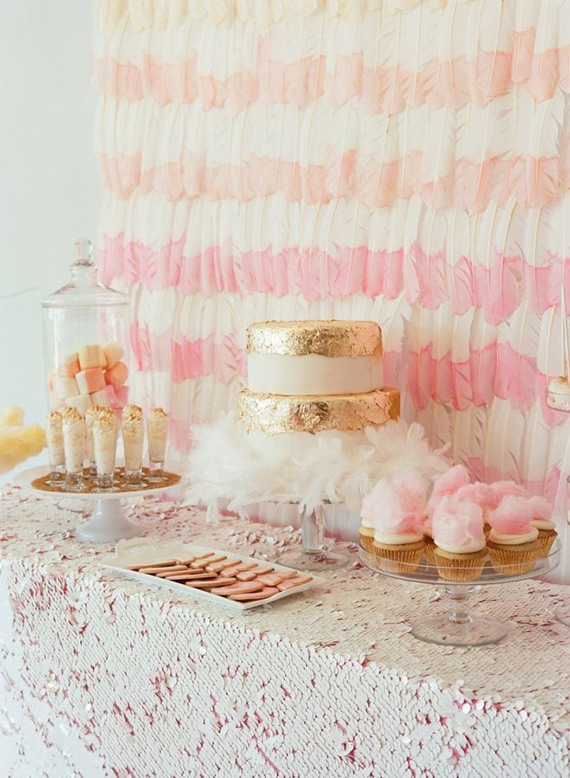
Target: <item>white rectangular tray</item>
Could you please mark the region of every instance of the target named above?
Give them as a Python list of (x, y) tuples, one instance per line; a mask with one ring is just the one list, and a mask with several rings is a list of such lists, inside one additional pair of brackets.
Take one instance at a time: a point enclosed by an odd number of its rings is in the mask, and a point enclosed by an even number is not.
[(150, 575), (127, 569), (130, 566), (138, 564), (150, 564), (168, 559), (182, 558), (197, 554), (215, 552), (226, 555), (237, 562), (252, 562), (273, 567), (275, 572), (288, 572), (292, 569), (275, 563), (216, 548), (155, 540), (148, 538), (136, 538), (131, 540), (121, 541), (117, 544), (114, 555), (101, 561), (102, 566), (145, 584), (158, 586), (159, 588), (168, 589), (180, 595), (184, 595), (236, 610), (241, 611), (272, 603), (283, 598), (305, 591), (323, 582), (310, 573), (314, 580), (264, 599), (248, 602), (240, 602), (213, 594), (206, 590), (197, 589)]

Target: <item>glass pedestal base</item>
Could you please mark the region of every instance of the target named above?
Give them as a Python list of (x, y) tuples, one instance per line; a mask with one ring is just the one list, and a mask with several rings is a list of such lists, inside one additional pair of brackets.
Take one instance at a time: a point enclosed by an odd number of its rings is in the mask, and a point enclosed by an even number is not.
[(430, 617), (413, 622), (411, 633), (414, 637), (426, 642), (442, 645), (460, 646), (467, 647), (482, 646), (498, 642), (506, 637), (509, 631), (506, 625), (493, 619), (479, 616), (467, 616), (465, 620), (455, 621), (449, 616), (442, 615)]
[(321, 572), (333, 570), (341, 568), (348, 564), (348, 556), (340, 553), (324, 549), (313, 552), (304, 551), (298, 547), (285, 552), (277, 557), (275, 560), (278, 564), (304, 571)]
[(302, 548), (296, 548), (283, 552), (275, 560), (278, 564), (304, 571), (321, 572), (343, 568), (349, 560), (347, 555), (339, 551), (334, 551), (327, 548), (324, 541), (325, 517), (325, 507), (323, 503), (312, 509), (300, 508), (300, 522), (302, 538)]
[(555, 612), (555, 616), (558, 621), (567, 626), (570, 626), (570, 604), (566, 604), (557, 608)]

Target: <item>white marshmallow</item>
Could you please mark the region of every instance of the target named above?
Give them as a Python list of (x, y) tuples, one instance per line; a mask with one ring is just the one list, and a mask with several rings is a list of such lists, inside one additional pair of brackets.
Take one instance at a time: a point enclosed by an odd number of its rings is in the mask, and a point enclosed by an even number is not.
[(100, 390), (89, 395), (91, 399), (92, 405), (97, 406), (106, 407), (110, 407), (111, 403), (108, 395), (105, 390)]
[(68, 397), (66, 401), (66, 405), (70, 407), (74, 407), (84, 416), (92, 404), (91, 399), (89, 395), (76, 395), (78, 396)]
[(66, 377), (56, 376), (55, 381), (55, 390), (58, 396), (62, 399), (66, 399), (79, 394), (79, 390), (75, 378), (71, 377)]
[(103, 349), (106, 361), (106, 365), (107, 369), (111, 368), (120, 361), (123, 354), (122, 348), (116, 343), (111, 342), (104, 345)]

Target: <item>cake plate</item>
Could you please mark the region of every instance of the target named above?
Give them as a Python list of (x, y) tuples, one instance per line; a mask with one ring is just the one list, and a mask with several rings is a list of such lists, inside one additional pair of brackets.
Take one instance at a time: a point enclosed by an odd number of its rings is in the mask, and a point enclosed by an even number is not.
[(469, 598), (483, 586), (514, 583), (522, 580), (544, 576), (557, 567), (561, 557), (561, 542), (557, 539), (550, 550), (548, 556), (538, 559), (531, 571), (513, 575), (512, 565), (494, 568), (488, 557), (479, 578), (469, 581), (445, 580), (440, 577), (437, 566), (429, 564), (425, 557), (417, 568), (411, 564), (380, 559), (372, 553), (360, 548), (359, 553), (360, 560), (369, 568), (383, 575), (407, 582), (442, 587), (448, 599), (448, 615), (425, 616), (412, 623), (412, 634), (417, 638), (426, 642), (444, 645), (468, 647), (481, 646), (498, 642), (506, 637), (509, 630), (507, 625), (492, 617), (477, 616), (469, 611)]
[(325, 519), (325, 510), (326, 502), (313, 509), (302, 507), (299, 502), (284, 501), (280, 504), (288, 504), (297, 505), (300, 515), (300, 523), (302, 538), (302, 548), (293, 548), (278, 555), (275, 561), (282, 565), (300, 570), (314, 572), (322, 572), (328, 570), (340, 569), (348, 564), (349, 559), (347, 555), (326, 548), (324, 539)]
[(75, 500), (81, 500), (87, 505), (94, 504), (94, 510), (88, 521), (75, 527), (75, 535), (78, 540), (93, 543), (107, 543), (135, 537), (141, 534), (141, 529), (124, 515), (121, 501), (152, 495), (156, 495), (173, 491), (183, 485), (185, 481), (179, 465), (165, 462), (164, 470), (181, 476), (180, 481), (167, 486), (153, 485), (153, 488), (108, 492), (98, 492), (84, 493), (61, 491), (47, 491), (37, 488), (32, 485), (35, 480), (50, 473), (47, 465), (26, 470), (16, 475), (14, 482), (22, 488), (32, 491), (37, 496), (41, 495), (47, 498), (71, 497)]

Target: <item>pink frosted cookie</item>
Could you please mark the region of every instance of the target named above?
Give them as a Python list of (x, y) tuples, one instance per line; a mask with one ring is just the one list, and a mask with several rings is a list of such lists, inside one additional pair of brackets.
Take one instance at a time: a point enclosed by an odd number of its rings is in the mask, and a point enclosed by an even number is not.
[(214, 593), (218, 594), (219, 592), (213, 587), (218, 587), (221, 589), (232, 589), (234, 585), (239, 586), (234, 577), (228, 578), (223, 578), (217, 577), (216, 579), (197, 581), (185, 581), (185, 585), (192, 588), (209, 589)]
[(290, 579), (285, 580), (281, 583), (277, 585), (278, 591), (286, 591), (294, 588), (303, 584), (311, 582), (314, 579), (310, 576), (298, 576), (298, 577)]
[(255, 581), (247, 582), (238, 581), (235, 585), (222, 586), (212, 589), (212, 593), (219, 595), (226, 596), (245, 594), (259, 591), (265, 587), (260, 583)]
[(257, 592), (247, 593), (234, 595), (230, 595), (229, 599), (236, 601), (253, 601), (258, 600), (265, 599), (279, 593), (279, 591), (276, 587), (264, 587), (264, 588)]

